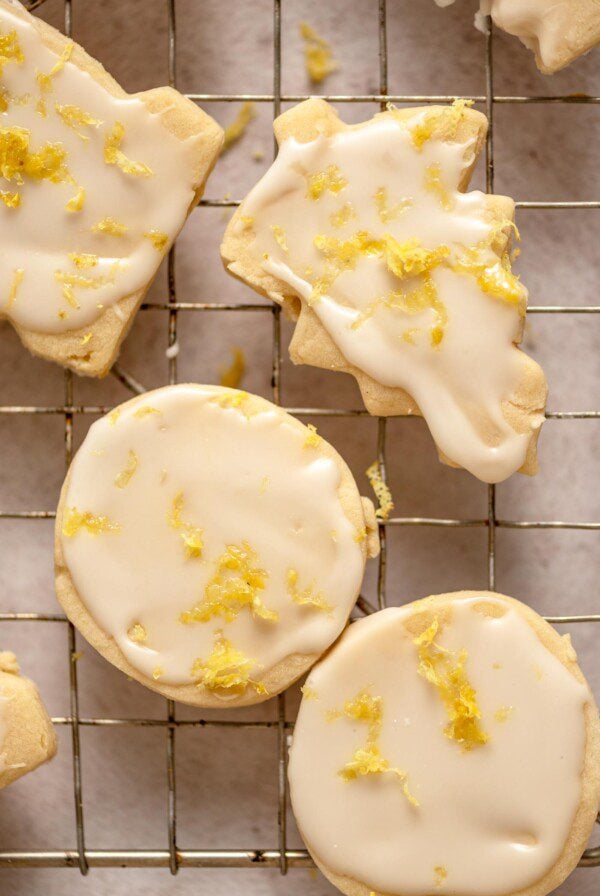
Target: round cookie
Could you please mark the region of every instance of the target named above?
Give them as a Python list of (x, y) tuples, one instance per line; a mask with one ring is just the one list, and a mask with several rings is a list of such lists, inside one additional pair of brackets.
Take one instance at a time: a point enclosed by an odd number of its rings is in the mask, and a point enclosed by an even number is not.
[(56, 736), (52, 724), (44, 707), (35, 684), (27, 678), (21, 677), (19, 666), (13, 653), (0, 651), (0, 790), (52, 758), (56, 752)]
[(308, 677), (294, 733), (289, 765), (290, 796), (300, 831), (315, 862), (332, 883), (349, 896), (430, 896), (435, 892), (464, 896), (544, 896), (561, 884), (580, 859), (594, 824), (600, 796), (600, 731), (596, 704), (580, 670), (568, 635), (562, 637), (531, 609), (511, 598), (496, 593), (467, 591), (430, 597), (400, 608), (390, 608), (354, 623)]
[(372, 502), (361, 498), (348, 467), (334, 449), (315, 432), (264, 399), (239, 391), (216, 386), (181, 385), (162, 388), (131, 400), (92, 425), (68, 472), (57, 511), (55, 550), (57, 596), (70, 620), (101, 654), (128, 675), (169, 698), (200, 706), (249, 705), (277, 694), (305, 672), (342, 631), (359, 592), (367, 556), (379, 551)]

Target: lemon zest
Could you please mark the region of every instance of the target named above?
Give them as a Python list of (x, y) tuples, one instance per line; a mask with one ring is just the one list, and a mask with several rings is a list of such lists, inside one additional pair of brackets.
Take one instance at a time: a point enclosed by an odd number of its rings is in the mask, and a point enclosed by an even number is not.
[(8, 298), (5, 304), (5, 308), (9, 309), (12, 308), (16, 301), (19, 289), (24, 277), (24, 269), (16, 269), (13, 275), (13, 279), (10, 286)]
[(303, 448), (314, 448), (319, 446), (322, 441), (322, 437), (318, 435), (317, 429), (315, 425), (309, 423), (306, 427), (308, 433), (303, 444)]
[(390, 206), (388, 198), (387, 189), (381, 186), (374, 194), (374, 199), (379, 217), (382, 222), (386, 224), (398, 218), (400, 214), (408, 210), (414, 204), (412, 200), (408, 199), (402, 199), (401, 201)]
[(139, 622), (133, 624), (130, 628), (127, 633), (128, 638), (133, 642), (139, 644), (143, 644), (147, 642), (148, 636), (147, 631), (143, 625)]
[(379, 462), (375, 460), (366, 471), (366, 475), (378, 501), (378, 507), (376, 511), (376, 516), (378, 519), (387, 520), (391, 512), (394, 508), (394, 504), (390, 490), (381, 473)]
[(75, 44), (70, 40), (65, 46), (57, 61), (47, 74), (42, 73), (38, 71), (36, 74), (36, 80), (42, 92), (50, 92), (52, 89), (52, 79), (63, 70), (66, 64), (71, 59)]
[(75, 266), (79, 269), (92, 268), (97, 266), (99, 262), (99, 258), (97, 255), (84, 253), (69, 253), (69, 257)]
[(116, 477), (114, 482), (115, 486), (122, 489), (126, 487), (137, 470), (138, 464), (138, 457), (135, 451), (129, 450), (127, 461), (124, 468)]
[(284, 228), (279, 225), (271, 225), (271, 229), (274, 238), (276, 242), (284, 252), (288, 252), (289, 248), (286, 241), (286, 236)]
[(300, 689), (304, 699), (309, 700), (318, 700), (318, 694), (316, 690), (309, 685), (305, 683)]
[(459, 125), (463, 117), (465, 109), (473, 105), (473, 101), (456, 98), (450, 107), (441, 109), (430, 110), (424, 113), (416, 123), (409, 127), (413, 144), (417, 150), (421, 151), (425, 143), (439, 133), (443, 134), (444, 140), (453, 140), (456, 136)]
[(413, 640), (418, 649), (419, 664), (417, 672), (436, 688), (445, 706), (449, 721), (444, 730), (445, 736), (460, 743), (466, 751), (489, 742), (489, 738), (480, 725), (481, 714), (477, 701), (477, 693), (468, 680), (465, 669), (468, 656), (466, 649), (454, 652), (445, 649), (435, 643), (435, 638), (441, 632), (439, 619), (436, 615), (429, 627)]
[(0, 191), (0, 199), (8, 209), (15, 209), (19, 207), (21, 202), (21, 198), (19, 192), (12, 193), (5, 191)]
[(418, 808), (419, 803), (409, 790), (407, 780), (407, 773), (399, 768), (391, 766), (388, 760), (382, 757), (378, 741), (381, 733), (383, 717), (383, 697), (372, 695), (368, 689), (363, 689), (351, 700), (346, 701), (342, 711), (334, 710), (329, 712), (328, 717), (331, 721), (344, 716), (352, 721), (367, 724), (367, 737), (365, 745), (357, 749), (350, 760), (337, 773), (346, 781), (353, 781), (360, 777), (390, 773), (402, 783), (403, 794), (413, 807)]
[(47, 180), (55, 184), (63, 182), (70, 178), (66, 164), (67, 152), (60, 144), (44, 143), (37, 152), (32, 152), (30, 148), (31, 132), (24, 128), (14, 126), (6, 128), (0, 128), (0, 175), (9, 182), (13, 181), (23, 185), (25, 176), (36, 181)]
[(307, 197), (314, 201), (318, 201), (326, 190), (335, 195), (339, 194), (348, 184), (347, 179), (342, 176), (339, 167), (335, 164), (331, 164), (325, 170), (311, 174), (306, 174), (307, 186)]
[(98, 233), (119, 237), (124, 236), (128, 230), (127, 226), (122, 223), (118, 222), (115, 218), (108, 216), (93, 226), (91, 231)]
[(246, 656), (242, 651), (237, 649), (220, 633), (216, 633), (212, 652), (206, 660), (199, 658), (194, 661), (190, 674), (198, 687), (203, 686), (211, 690), (223, 690), (242, 695), (249, 685), (254, 688), (257, 694), (266, 694), (267, 690), (264, 684), (250, 678), (250, 672), (256, 664), (254, 660)]
[(121, 530), (121, 525), (110, 520), (107, 516), (101, 515), (96, 515), (89, 511), (79, 511), (76, 506), (65, 508), (62, 527), (62, 533), (67, 537), (72, 537), (82, 529), (94, 536), (101, 533), (118, 532)]
[(151, 241), (155, 249), (160, 252), (164, 252), (169, 242), (169, 235), (156, 229), (151, 229), (143, 234), (143, 236)]
[(84, 127), (90, 127), (97, 128), (102, 125), (102, 121), (94, 118), (84, 110), (75, 105), (63, 105), (56, 103), (55, 110), (64, 123), (76, 133), (82, 140), (86, 141), (90, 139), (85, 133), (81, 133), (77, 128)]
[(138, 419), (144, 419), (150, 416), (154, 415), (158, 415), (162, 416), (162, 411), (149, 405), (143, 405), (135, 411), (133, 416)]
[(184, 503), (183, 491), (179, 491), (175, 496), (173, 500), (171, 509), (167, 514), (167, 521), (170, 527), (175, 530), (180, 532), (180, 537), (183, 542), (186, 556), (190, 558), (197, 558), (201, 557), (204, 544), (202, 536), (204, 534), (202, 529), (190, 523), (183, 520), (181, 515)]
[(435, 883), (436, 887), (440, 887), (448, 877), (447, 869), (443, 866), (435, 866), (434, 871)]
[(232, 622), (243, 609), (248, 609), (254, 617), (274, 622), (279, 618), (279, 614), (267, 608), (264, 604), (260, 594), (265, 589), (268, 577), (268, 573), (257, 565), (259, 557), (245, 540), (241, 545), (230, 544), (216, 562), (216, 571), (205, 587), (203, 599), (190, 610), (180, 614), (179, 621), (185, 624), (208, 621), (216, 616), (221, 616), (228, 622)]
[(346, 202), (339, 210), (330, 214), (329, 219), (333, 228), (340, 229), (353, 219), (358, 217), (353, 205), (349, 202)]
[(241, 139), (248, 127), (250, 123), (256, 116), (255, 102), (245, 101), (240, 108), (235, 119), (225, 128), (224, 133), (223, 151), (227, 151), (230, 147)]
[(83, 187), (79, 187), (78, 192), (67, 202), (65, 207), (68, 212), (75, 213), (80, 212), (83, 208), (86, 196), (86, 192)]
[(332, 73), (339, 69), (339, 64), (334, 58), (330, 44), (322, 37), (306, 22), (301, 22), (299, 28), (300, 35), (304, 43), (304, 50), (306, 71), (311, 82), (320, 83)]
[(19, 42), (18, 36), (15, 30), (5, 33), (0, 33), (0, 75), (2, 75), (5, 64), (12, 62), (19, 65), (23, 63), (25, 58)]
[(84, 346), (88, 344), (91, 340), (93, 336), (92, 332), (87, 332), (89, 333), (84, 334), (82, 338), (81, 339), (81, 345)]
[(232, 350), (232, 361), (229, 367), (221, 369), (220, 376), (220, 386), (237, 389), (243, 380), (246, 370), (246, 366), (244, 353), (241, 348), (237, 347)]
[(286, 579), (288, 592), (293, 602), (300, 606), (308, 606), (313, 607), (324, 612), (330, 613), (334, 608), (325, 598), (322, 591), (315, 591), (315, 587), (314, 583), (310, 583), (305, 589), (299, 591), (298, 584), (299, 575), (296, 569), (288, 568)]
[(510, 705), (506, 705), (498, 708), (494, 713), (494, 717), (497, 722), (502, 723), (508, 720), (514, 711), (514, 706)]
[(117, 166), (126, 174), (136, 177), (148, 177), (152, 175), (152, 169), (146, 164), (139, 162), (135, 162), (129, 159), (120, 148), (125, 135), (125, 128), (123, 124), (117, 121), (105, 139), (104, 150), (104, 160), (106, 164)]
[(442, 180), (441, 164), (439, 163), (432, 163), (426, 167), (424, 182), (425, 189), (434, 194), (438, 199), (443, 209), (449, 212), (453, 207), (454, 203), (450, 194)]

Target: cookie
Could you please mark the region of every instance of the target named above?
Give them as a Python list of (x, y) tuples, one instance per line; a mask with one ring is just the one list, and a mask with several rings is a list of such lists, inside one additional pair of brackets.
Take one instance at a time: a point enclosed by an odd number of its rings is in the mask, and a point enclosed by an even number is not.
[(387, 111), (360, 125), (346, 126), (326, 102), (315, 97), (282, 114), (274, 124), (280, 147), (279, 157), (237, 210), (225, 233), (221, 251), (227, 269), (262, 294), (282, 304), (297, 322), (289, 352), (293, 361), (349, 373), (356, 378), (369, 413), (380, 415), (424, 415), (443, 461), (465, 468), (486, 482), (500, 482), (517, 470), (531, 474), (537, 471), (536, 443), (543, 416), (547, 387), (540, 367), (516, 347), (523, 332), (527, 292), (511, 269), (509, 252), (514, 212), (514, 200), (478, 192), (463, 193), (485, 140), (487, 119), (458, 100), (453, 106)]
[(595, 702), (581, 672), (568, 635), (561, 637), (531, 609), (511, 598), (489, 592), (460, 592), (427, 598), (400, 608), (386, 609), (351, 625), (338, 643), (310, 673), (294, 732), (289, 767), (292, 806), (306, 845), (323, 873), (347, 896), (430, 896), (435, 892), (473, 896), (545, 896), (565, 879), (580, 859), (594, 824), (600, 793), (600, 730)]
[(359, 592), (367, 556), (378, 553), (374, 505), (360, 496), (349, 469), (334, 449), (315, 432), (264, 399), (236, 390), (216, 386), (181, 385), (163, 388), (131, 400), (92, 425), (70, 469), (61, 494), (56, 523), (56, 585), (58, 598), (70, 620), (101, 654), (128, 675), (169, 698), (200, 706), (249, 705), (278, 693), (305, 672), (342, 631)]
[(0, 651), (0, 790), (52, 758), (56, 752), (56, 738), (54, 729), (41, 700), (36, 685), (28, 679), (21, 677), (19, 666), (13, 653)]
[(9, 319), (26, 347), (35, 354), (89, 376), (105, 376), (114, 360), (145, 294), (164, 257), (192, 209), (196, 206), (223, 142), (222, 130), (211, 118), (173, 89), (164, 87), (129, 96), (86, 51), (31, 14), (17, 0), (0, 0), (0, 316)]
[[(580, 56), (586, 53), (600, 42), (600, 7), (596, 0), (566, 0), (560, 3), (554, 3), (549, 0), (480, 0), (480, 10), (475, 17), (476, 25), (483, 30), (482, 17), (490, 15), (495, 26), (519, 38), (524, 45), (534, 53), (538, 69), (545, 74), (552, 74), (567, 66)], [(440, 6), (449, 6), (455, 0), (434, 0)]]

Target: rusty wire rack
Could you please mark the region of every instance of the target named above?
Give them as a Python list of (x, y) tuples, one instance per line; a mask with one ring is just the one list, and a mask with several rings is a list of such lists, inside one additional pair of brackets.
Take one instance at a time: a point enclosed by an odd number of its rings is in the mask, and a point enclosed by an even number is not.
[[(175, 702), (166, 700), (165, 719), (129, 718), (84, 718), (80, 716), (76, 661), (76, 632), (63, 614), (0, 612), (0, 622), (54, 622), (66, 626), (70, 679), (70, 716), (53, 718), (54, 723), (71, 729), (73, 791), (77, 847), (73, 849), (0, 851), (0, 867), (73, 867), (86, 876), (90, 867), (166, 867), (175, 875), (181, 867), (243, 868), (276, 867), (285, 875), (289, 867), (311, 867), (313, 863), (306, 849), (288, 849), (286, 822), (288, 802), (286, 769), (288, 734), (294, 723), (285, 720), (285, 693), (276, 697), (276, 719), (268, 721), (177, 719)], [(177, 795), (175, 765), (176, 731), (183, 727), (275, 728), (277, 732), (278, 844), (270, 848), (236, 849), (177, 849)], [(81, 726), (123, 727), (164, 727), (166, 739), (167, 829), (163, 848), (97, 850), (86, 846), (80, 736)], [(498, 528), (600, 530), (600, 522), (502, 519), (496, 516), (496, 486), (490, 485), (487, 492), (487, 516), (480, 519), (448, 519), (398, 516), (378, 523), (381, 543), (377, 580), (377, 610), (386, 606), (387, 526), (487, 528), (487, 588), (495, 590), (496, 532)], [(275, 304), (178, 301), (175, 274), (175, 248), (168, 256), (168, 301), (144, 303), (140, 310), (167, 313), (168, 347), (176, 345), (180, 312), (210, 311), (264, 313), (272, 316), (272, 400), (281, 406), (281, 308)], [(493, 27), (487, 19), (485, 43), (485, 95), (464, 97), (484, 106), (489, 122), (485, 156), (486, 190), (491, 193), (494, 187), (494, 109), (497, 104), (600, 104), (600, 96), (577, 95), (551, 96), (496, 96), (493, 87)], [(333, 103), (372, 103), (384, 109), (388, 102), (418, 105), (453, 102), (454, 95), (393, 95), (388, 93), (386, 0), (378, 0), (379, 94), (324, 96)], [(272, 105), (274, 119), (280, 112), (282, 103), (306, 100), (308, 96), (281, 94), (281, 17), (283, 0), (273, 0), (273, 94), (186, 94), (197, 103), (253, 101)], [(64, 415), (65, 464), (68, 469), (73, 453), (73, 422), (75, 415), (96, 415), (108, 412), (110, 407), (74, 405), (73, 374), (65, 370), (63, 406), (0, 406), (0, 414)], [(176, 0), (163, 0), (168, 24), (168, 62), (169, 84), (176, 87), (177, 32), (176, 27)], [(299, 417), (346, 417), (369, 416), (364, 409), (289, 407), (284, 409)], [(516, 201), (518, 209), (600, 209), (599, 201)], [(599, 314), (600, 306), (553, 306), (529, 306), (529, 314)], [(0, 519), (53, 519), (54, 510), (3, 511), (0, 507)], [(377, 419), (377, 455), (384, 480), (386, 468), (386, 418)], [(546, 417), (553, 420), (600, 419), (600, 410), (547, 412)], [(600, 622), (600, 614), (545, 617), (554, 624), (580, 624)], [(111, 373), (135, 394), (146, 389), (117, 364)], [(585, 850), (579, 866), (600, 868), (600, 846)], [(73, 0), (64, 0), (64, 33), (72, 35)], [(236, 207), (240, 200), (202, 199), (200, 207)], [(168, 384), (177, 383), (177, 354), (168, 352)], [(356, 604), (361, 612), (370, 613), (376, 608), (361, 596)], [(31, 12), (44, 4), (45, 0), (31, 0), (28, 7)]]

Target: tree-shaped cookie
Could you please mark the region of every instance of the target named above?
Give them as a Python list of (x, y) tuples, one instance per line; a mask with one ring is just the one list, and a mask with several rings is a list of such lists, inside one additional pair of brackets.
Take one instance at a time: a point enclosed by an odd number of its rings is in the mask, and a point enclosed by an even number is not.
[(29, 15), (20, 3), (0, 0), (0, 317), (9, 318), (27, 349), (85, 375), (102, 376), (108, 371), (163, 258), (199, 197), (222, 144), (222, 130), (211, 118), (171, 88), (160, 88), (129, 96), (86, 51), (43, 22)]
[[(506, 32), (519, 38), (523, 44), (535, 54), (536, 64), (543, 74), (552, 74), (567, 66), (600, 42), (600, 5), (597, 0), (564, 0), (558, 3), (547, 0), (480, 0), (480, 10), (475, 17), (476, 25), (483, 30), (482, 16), (490, 15), (494, 24)], [(449, 6), (455, 0), (434, 0), (440, 6)]]
[(277, 160), (234, 215), (223, 239), (222, 256), (229, 271), (284, 307), (297, 322), (290, 348), (292, 361), (350, 373), (356, 378), (369, 413), (380, 415), (423, 414), (444, 461), (467, 469), (486, 482), (499, 482), (517, 470), (531, 474), (537, 471), (536, 444), (546, 398), (546, 382), (540, 367), (516, 347), (523, 330), (527, 292), (511, 269), (509, 250), (514, 211), (512, 199), (475, 192), (463, 193), (483, 144), (487, 119), (460, 101), (449, 107), (385, 111), (366, 123), (347, 127), (324, 100), (311, 99), (281, 115), (274, 124), (280, 150)]

